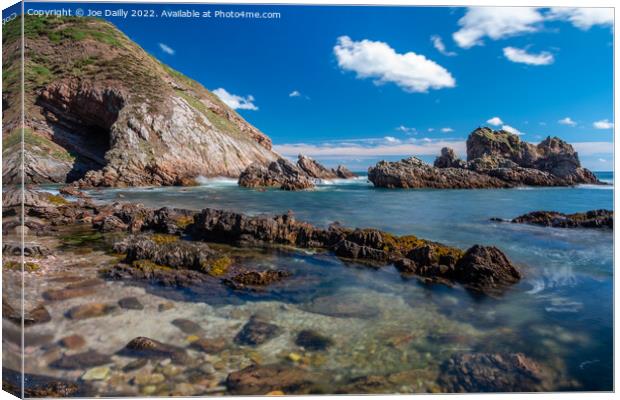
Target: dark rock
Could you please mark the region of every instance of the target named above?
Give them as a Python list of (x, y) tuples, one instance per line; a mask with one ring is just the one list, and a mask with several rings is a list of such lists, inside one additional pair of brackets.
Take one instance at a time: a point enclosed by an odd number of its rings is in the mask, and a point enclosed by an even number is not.
[(158, 265), (173, 268), (194, 270), (204, 272), (208, 272), (213, 261), (220, 257), (215, 251), (211, 250), (207, 244), (184, 241), (175, 236), (159, 235), (137, 235), (131, 236), (122, 241), (115, 244), (113, 249), (117, 252), (126, 254), (125, 262), (130, 263), (141, 260), (148, 260)]
[(280, 335), (282, 330), (277, 326), (268, 322), (267, 322), (256, 316), (252, 316), (235, 337), (234, 339), (235, 343), (243, 345), (255, 346), (260, 345)]
[(460, 168), (438, 168), (428, 165), (418, 158), (413, 157), (396, 162), (381, 161), (368, 170), (368, 178), (376, 187), (393, 188), (423, 188), (452, 189), (459, 188), (463, 189), (484, 188), (505, 188), (513, 186), (497, 178)]
[(140, 369), (145, 366), (148, 362), (149, 361), (145, 358), (139, 358), (137, 359), (132, 361), (128, 363), (122, 368), (123, 372), (129, 372), (134, 371)]
[(606, 229), (613, 229), (613, 210), (593, 210), (581, 213), (566, 214), (552, 211), (535, 211), (515, 218), (510, 222), (517, 223), (521, 223), (537, 225), (549, 227), (562, 228), (583, 228)]
[[(51, 254), (50, 250), (44, 246), (39, 244), (25, 242), (23, 248), (23, 255), (27, 257), (43, 257)], [(4, 242), (2, 246), (2, 255), (22, 256), (22, 247), (20, 243), (10, 243)]]
[(495, 247), (475, 245), (466, 251), (465, 255), (457, 261), (453, 274), (453, 276), (456, 281), (471, 289), (482, 292), (494, 291), (515, 283), (519, 281), (521, 277), (519, 271), (515, 268), (501, 251)]
[[(170, 287), (185, 288), (201, 286), (213, 283), (213, 278), (204, 273), (191, 270), (178, 270), (163, 266), (158, 265), (152, 262), (144, 260), (140, 262), (135, 262), (131, 265), (123, 264), (118, 264), (102, 272), (105, 277), (112, 280), (126, 280), (145, 281), (149, 283), (166, 287)], [(165, 311), (171, 308), (166, 308), (160, 304), (159, 311)]]
[(171, 358), (173, 362), (180, 363), (186, 362), (188, 358), (186, 353), (183, 349), (145, 337), (136, 337), (129, 342), (119, 353), (121, 355), (130, 357), (147, 358)]
[(295, 344), (302, 347), (307, 350), (314, 351), (320, 351), (325, 350), (333, 344), (333, 341), (329, 338), (311, 330), (304, 330), (298, 333)]
[(223, 280), (224, 284), (236, 290), (250, 289), (251, 290), (273, 284), (279, 282), (292, 275), (290, 272), (282, 270), (265, 270), (263, 271), (244, 271), (239, 273), (228, 279)]
[(142, 310), (145, 308), (144, 307), (139, 300), (135, 297), (126, 297), (119, 300), (118, 303), (121, 308), (126, 309), (138, 310)]
[(261, 164), (253, 164), (247, 167), (241, 174), (238, 182), (240, 186), (252, 188), (265, 187), (272, 187), (279, 188), (283, 190), (300, 190), (312, 188), (315, 186), (310, 177), (301, 169), (286, 159), (280, 158), (276, 161), (272, 161), (267, 167)]
[[(19, 372), (2, 367), (2, 389), (10, 393), (19, 398), (49, 398), (72, 397), (87, 397), (90, 393), (89, 389), (76, 383), (71, 382), (53, 377)], [(24, 386), (22, 390), (22, 378)]]
[[(24, 326), (29, 326), (37, 324), (44, 323), (51, 321), (51, 316), (46, 308), (40, 304), (25, 313), (23, 317), (23, 322)], [(2, 317), (18, 325), (22, 325), (22, 316), (20, 312), (13, 307), (5, 296), (2, 297)]]
[(546, 391), (552, 390), (550, 379), (537, 363), (521, 353), (476, 353), (457, 355), (453, 356), (442, 365), (438, 384), (447, 392), (460, 393), (501, 392), (523, 392)]
[(63, 369), (84, 369), (111, 363), (112, 361), (110, 356), (101, 354), (94, 350), (88, 350), (88, 351), (72, 355), (66, 355), (51, 364), (52, 368)]
[(317, 381), (317, 377), (313, 374), (301, 368), (285, 364), (273, 364), (269, 365), (253, 365), (229, 374), (226, 380), (226, 385), (229, 391), (235, 395), (264, 395), (273, 391), (281, 391), (287, 394), (306, 394), (310, 392)]
[(191, 343), (190, 347), (197, 350), (210, 354), (217, 354), (223, 351), (228, 345), (228, 344), (225, 338), (220, 337), (218, 338), (201, 338)]
[(198, 334), (203, 333), (203, 329), (199, 324), (193, 321), (186, 319), (180, 318), (172, 321), (171, 323), (178, 328), (183, 332), (187, 334)]
[(343, 179), (350, 179), (355, 178), (358, 176), (352, 172), (348, 169), (342, 165), (339, 165), (334, 171), (338, 178)]

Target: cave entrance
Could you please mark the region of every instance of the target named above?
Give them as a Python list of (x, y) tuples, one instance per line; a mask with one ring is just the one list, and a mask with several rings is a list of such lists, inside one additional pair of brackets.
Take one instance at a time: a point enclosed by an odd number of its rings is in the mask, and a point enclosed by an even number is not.
[(124, 105), (124, 97), (113, 89), (99, 89), (89, 86), (65, 84), (61, 83), (45, 89), (38, 97), (37, 102), (53, 132), (52, 140), (68, 152), (61, 156), (73, 159), (73, 165), (66, 178), (66, 182), (71, 182), (81, 179), (89, 171), (102, 169), (107, 163), (105, 156), (112, 146), (111, 131), (113, 124), (117, 121), (119, 113)]

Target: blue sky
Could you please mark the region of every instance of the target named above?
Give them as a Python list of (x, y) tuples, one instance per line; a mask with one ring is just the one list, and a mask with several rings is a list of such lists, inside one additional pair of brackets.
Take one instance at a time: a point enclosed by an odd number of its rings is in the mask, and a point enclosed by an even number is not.
[[(585, 165), (596, 170), (612, 170), (613, 134), (613, 11), (609, 9), (574, 9), (407, 7), (212, 6), (175, 4), (137, 7), (154, 9), (158, 15), (162, 9), (235, 10), (280, 12), (279, 19), (108, 18), (142, 47), (167, 64), (216, 91), (245, 118), (271, 137), (278, 151), (289, 156), (301, 151), (331, 164), (343, 162), (354, 168), (364, 168), (379, 159), (392, 159), (415, 154), (431, 160), (443, 144), (452, 146), (463, 155), (465, 137), (479, 125), (510, 128), (522, 134), (522, 139), (537, 143), (548, 135), (561, 137), (576, 146)], [(83, 9), (132, 9), (137, 5), (100, 4), (80, 5)], [(59, 8), (59, 4), (28, 3), (25, 8)]]

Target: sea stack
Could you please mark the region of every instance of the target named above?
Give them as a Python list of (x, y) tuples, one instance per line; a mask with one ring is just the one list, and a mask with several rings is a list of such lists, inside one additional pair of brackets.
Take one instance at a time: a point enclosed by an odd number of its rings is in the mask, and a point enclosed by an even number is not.
[(467, 161), (458, 159), (452, 149), (444, 147), (432, 166), (414, 157), (395, 162), (382, 161), (368, 169), (369, 179), (376, 187), (395, 188), (494, 188), (524, 186), (569, 186), (579, 184), (602, 184), (591, 171), (581, 166), (577, 153), (570, 144), (556, 137), (548, 137), (537, 145), (522, 141), (518, 135), (502, 130), (496, 131), (485, 127), (474, 130), (467, 139)]

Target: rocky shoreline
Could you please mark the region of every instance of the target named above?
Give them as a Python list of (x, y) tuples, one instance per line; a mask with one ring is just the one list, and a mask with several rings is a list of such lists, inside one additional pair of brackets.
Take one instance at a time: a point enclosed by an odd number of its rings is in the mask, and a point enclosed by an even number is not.
[(485, 127), (474, 130), (467, 139), (467, 161), (458, 159), (453, 149), (443, 148), (432, 166), (415, 157), (395, 162), (382, 161), (368, 169), (368, 178), (376, 187), (391, 188), (428, 188), (451, 189), (507, 188), (521, 186), (570, 186), (578, 184), (602, 184), (591, 171), (581, 167), (578, 155), (571, 145), (556, 137), (548, 137), (536, 146), (520, 140), (519, 136), (503, 130), (495, 131)]
[(552, 211), (536, 211), (528, 213), (507, 221), (497, 218), (490, 219), (496, 222), (507, 222), (523, 224), (528, 224), (541, 226), (559, 228), (577, 228), (613, 230), (613, 210), (594, 210), (578, 213), (568, 214)]
[[(163, 280), (168, 282), (201, 283), (209, 276), (219, 276), (233, 263), (226, 255), (210, 248), (207, 242), (249, 247), (282, 246), (315, 250), (326, 250), (341, 258), (361, 262), (377, 267), (394, 264), (400, 272), (429, 282), (458, 283), (471, 290), (483, 293), (498, 293), (520, 280), (521, 274), (498, 248), (475, 245), (465, 251), (412, 236), (397, 236), (375, 229), (352, 229), (334, 223), (326, 229), (296, 220), (292, 214), (273, 216), (249, 216), (233, 212), (206, 208), (199, 212), (168, 208), (150, 209), (138, 204), (120, 203), (98, 206), (84, 199), (73, 202), (43, 192), (27, 191), (25, 208), (26, 218), (25, 225), (32, 234), (42, 233), (51, 227), (76, 224), (85, 224), (100, 232), (121, 232), (131, 235), (113, 246), (115, 253), (124, 255), (123, 262), (105, 273), (109, 277), (127, 277)], [(5, 209), (5, 229), (12, 229), (11, 208)], [(7, 202), (17, 201), (16, 196), (6, 195)]]

